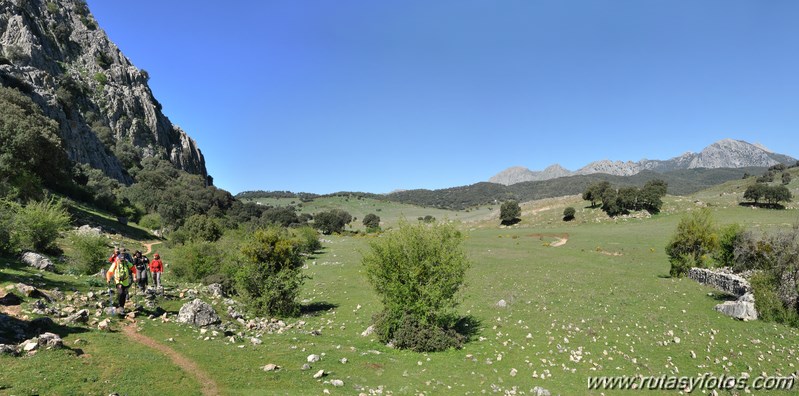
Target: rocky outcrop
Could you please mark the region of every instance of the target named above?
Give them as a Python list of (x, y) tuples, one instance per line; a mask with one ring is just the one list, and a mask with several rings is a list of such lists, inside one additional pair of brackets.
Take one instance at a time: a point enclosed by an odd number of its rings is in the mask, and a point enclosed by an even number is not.
[(715, 310), (737, 319), (744, 320), (754, 320), (758, 319), (758, 313), (755, 307), (755, 301), (752, 293), (746, 293), (735, 301), (729, 301), (719, 304), (714, 307)]
[(47, 1), (8, 0), (0, 2), (0, 84), (20, 89), (41, 106), (47, 116), (57, 121), (63, 145), (70, 159), (102, 170), (109, 176), (126, 183), (132, 182), (128, 170), (134, 161), (150, 157), (162, 158), (191, 173), (207, 176), (204, 159), (195, 141), (166, 117), (148, 85), (148, 73), (134, 66), (100, 28), (83, 0), (53, 0)]
[(27, 265), (43, 271), (49, 271), (51, 272), (55, 270), (55, 267), (51, 260), (45, 256), (34, 252), (25, 252), (21, 257), (21, 261)]
[(796, 163), (796, 159), (786, 155), (775, 153), (760, 145), (732, 139), (723, 139), (708, 146), (698, 153), (688, 152), (668, 160), (650, 160), (644, 159), (638, 162), (601, 160), (592, 162), (576, 171), (572, 172), (565, 169), (556, 164), (549, 167), (543, 171), (532, 171), (524, 167), (511, 167), (490, 178), (490, 182), (508, 185), (528, 181), (548, 180), (554, 178), (575, 175), (585, 175), (599, 173), (621, 176), (631, 176), (646, 170), (658, 172), (665, 172), (683, 169), (706, 168), (714, 168), (768, 167), (779, 163), (790, 164)]
[(737, 296), (741, 296), (752, 292), (751, 286), (747, 280), (742, 277), (723, 270), (713, 270), (701, 268), (691, 268), (688, 273), (688, 277), (702, 284), (713, 287), (721, 291)]
[(190, 324), (196, 326), (207, 326), (213, 324), (221, 323), (221, 320), (214, 310), (212, 306), (199, 299), (194, 299), (194, 300), (182, 306), (178, 314), (177, 322)]

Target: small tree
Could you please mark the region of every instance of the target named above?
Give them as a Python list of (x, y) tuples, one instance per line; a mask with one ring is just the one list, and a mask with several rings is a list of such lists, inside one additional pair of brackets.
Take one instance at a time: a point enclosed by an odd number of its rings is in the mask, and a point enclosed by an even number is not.
[(792, 179), (790, 173), (786, 172), (783, 172), (781, 177), (783, 186), (784, 185), (788, 185), (791, 181)]
[(508, 225), (518, 223), (520, 220), (521, 213), (521, 209), (517, 201), (511, 200), (502, 203), (500, 210), (500, 220), (503, 225)]
[(395, 346), (420, 351), (440, 350), (460, 346), (464, 338), (453, 330), (456, 320), (453, 310), (457, 305), (456, 295), (464, 281), (465, 273), (470, 264), (462, 244), (464, 236), (451, 225), (445, 224), (428, 225), (420, 223), (412, 225), (402, 220), (398, 229), (370, 243), (370, 251), (364, 255), (363, 262), (368, 280), (375, 290), (383, 304), (383, 310), (376, 318), (376, 333), (382, 342), (393, 341)]
[(317, 230), (311, 227), (306, 225), (299, 228), (294, 231), (295, 234), (299, 241), (301, 248), (302, 252), (312, 254), (322, 248), (322, 246), (319, 238), (319, 234)]
[(32, 202), (19, 209), (14, 219), (14, 229), (12, 236), (16, 242), (16, 246), (23, 250), (46, 251), (56, 251), (55, 242), (61, 231), (66, 230), (70, 222), (70, 216), (60, 200), (51, 199), (46, 201)]
[(328, 235), (334, 233), (339, 233), (344, 230), (345, 226), (352, 221), (352, 216), (346, 211), (339, 209), (334, 209), (329, 211), (318, 213), (314, 215), (314, 227), (320, 230), (324, 234)]
[(674, 277), (681, 277), (692, 267), (706, 267), (708, 255), (714, 253), (718, 246), (718, 237), (711, 213), (706, 207), (699, 210), (685, 215), (678, 224), (677, 229), (666, 248), (666, 252), (669, 257), (671, 265), (670, 275)]
[(570, 221), (574, 219), (575, 217), (576, 212), (575, 208), (571, 207), (568, 207), (564, 209), (563, 216), (563, 220), (566, 221)]
[(365, 216), (363, 220), (363, 223), (369, 232), (376, 231), (380, 229), (380, 217), (374, 214), (370, 213)]
[(745, 191), (743, 197), (745, 199), (753, 202), (757, 204), (759, 200), (765, 196), (765, 192), (768, 187), (761, 183), (757, 183), (749, 186)]
[(243, 257), (242, 263), (235, 275), (236, 289), (243, 298), (251, 311), (258, 315), (285, 315), (292, 316), (298, 314), (300, 306), (296, 300), (306, 276), (302, 274), (303, 259), (300, 254), (301, 248), (297, 240), (293, 238), (284, 229), (270, 228), (256, 230), (245, 243), (241, 250)]
[(108, 245), (108, 240), (101, 235), (74, 232), (69, 235), (69, 241), (72, 248), (68, 256), (70, 265), (73, 271), (78, 274), (95, 274), (107, 263)]

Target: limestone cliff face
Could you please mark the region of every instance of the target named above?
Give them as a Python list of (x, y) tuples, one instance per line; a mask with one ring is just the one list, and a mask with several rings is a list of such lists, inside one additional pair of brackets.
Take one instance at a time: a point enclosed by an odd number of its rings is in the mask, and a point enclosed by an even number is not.
[(161, 111), (161, 107), (149, 88), (147, 73), (135, 67), (98, 26), (83, 0), (0, 0), (0, 84), (17, 88), (28, 94), (43, 107), (45, 113), (59, 123), (61, 137), (70, 159), (103, 170), (107, 175), (129, 184), (132, 180), (127, 170), (143, 158), (154, 157), (167, 159), (180, 169), (207, 177), (204, 158), (195, 141), (171, 122)]

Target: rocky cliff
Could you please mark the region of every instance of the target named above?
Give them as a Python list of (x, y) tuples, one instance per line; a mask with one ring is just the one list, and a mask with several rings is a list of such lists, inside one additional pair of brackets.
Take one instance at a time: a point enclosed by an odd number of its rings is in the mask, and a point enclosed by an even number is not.
[(29, 95), (44, 109), (45, 113), (59, 123), (59, 132), (68, 155), (73, 161), (89, 164), (121, 182), (130, 183), (132, 179), (128, 171), (144, 158), (153, 157), (167, 159), (180, 169), (207, 177), (204, 158), (195, 141), (171, 122), (161, 111), (161, 106), (149, 89), (147, 72), (136, 68), (109, 39), (97, 23), (83, 0), (0, 0), (0, 84), (17, 88)]
[(645, 159), (637, 162), (627, 161), (628, 162), (606, 160), (594, 161), (574, 172), (569, 171), (556, 164), (540, 172), (532, 171), (523, 167), (514, 167), (506, 169), (489, 179), (490, 182), (509, 185), (527, 181), (547, 180), (554, 178), (572, 175), (585, 175), (599, 173), (621, 176), (631, 176), (645, 170), (664, 172), (685, 169), (708, 168), (712, 169), (725, 168), (768, 167), (779, 163), (794, 164), (798, 161), (790, 156), (775, 153), (760, 145), (732, 139), (723, 139), (708, 146), (698, 153), (688, 152), (682, 155), (666, 160), (649, 160)]

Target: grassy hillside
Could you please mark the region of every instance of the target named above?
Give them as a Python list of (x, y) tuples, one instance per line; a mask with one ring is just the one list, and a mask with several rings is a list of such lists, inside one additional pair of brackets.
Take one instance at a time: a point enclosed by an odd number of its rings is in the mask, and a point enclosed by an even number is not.
[[(479, 336), (460, 350), (426, 354), (393, 350), (361, 334), (381, 306), (366, 282), (359, 259), (373, 236), (326, 237), (323, 251), (307, 261), (307, 274), (311, 276), (301, 295), (308, 314), (286, 322), (302, 325), (279, 334), (262, 334), (263, 345), (254, 345), (242, 338), (200, 333), (197, 329), (145, 318), (136, 319), (141, 333), (187, 357), (211, 376), (225, 395), (280, 394), (320, 394), (326, 389), (332, 394), (464, 394), (503, 393), (530, 394), (533, 387), (541, 386), (556, 394), (621, 394), (630, 392), (586, 391), (587, 377), (603, 375), (729, 375), (791, 375), (799, 365), (799, 330), (771, 323), (737, 321), (712, 310), (725, 297), (691, 280), (668, 278), (669, 265), (663, 249), (684, 212), (708, 206), (719, 223), (738, 222), (755, 229), (789, 228), (799, 216), (795, 203), (782, 210), (753, 209), (737, 205), (749, 180), (735, 180), (686, 197), (667, 196), (661, 215), (644, 218), (630, 217), (610, 219), (575, 196), (547, 199), (523, 204), (522, 222), (512, 227), (498, 227), (497, 208), (454, 213), (373, 200), (320, 199), (302, 206), (309, 213), (331, 207), (344, 208), (360, 218), (373, 210), (390, 224), (402, 215), (411, 218), (426, 215), (470, 220), (461, 227), (467, 234), (466, 246), (472, 262), (459, 311), (481, 321)], [(67, 350), (41, 351), (27, 358), (0, 357), (0, 392), (12, 394), (111, 393), (200, 394), (198, 383), (154, 350), (134, 346), (121, 330), (126, 322), (115, 322), (111, 333), (77, 327), (62, 330)], [(91, 290), (85, 278), (38, 273), (8, 261), (1, 267), (0, 288), (21, 281), (83, 292)], [(173, 298), (161, 304), (173, 316), (184, 301), (173, 288)], [(566, 205), (577, 208), (576, 221), (565, 223), (560, 218)], [(323, 355), (308, 371), (300, 370), (309, 354)], [(260, 368), (271, 362), (283, 368), (276, 372), (265, 372)], [(799, 192), (799, 177), (788, 185), (796, 196)], [(218, 311), (224, 315), (224, 305), (203, 295), (204, 299), (215, 302)], [(316, 380), (313, 375), (320, 368), (329, 374)], [(331, 386), (332, 379), (344, 380), (344, 387)], [(556, 248), (553, 244), (566, 236), (566, 243)], [(506, 300), (507, 308), (497, 308), (498, 300)], [(29, 311), (30, 298), (21, 307)]]

